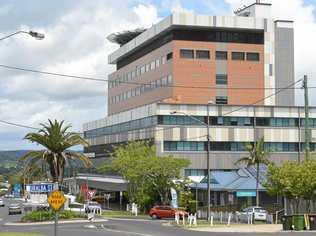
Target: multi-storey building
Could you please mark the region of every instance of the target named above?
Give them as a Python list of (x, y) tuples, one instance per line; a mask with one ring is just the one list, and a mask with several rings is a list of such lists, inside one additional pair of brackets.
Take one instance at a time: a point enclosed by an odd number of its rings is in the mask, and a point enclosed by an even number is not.
[[(192, 165), (183, 172), (188, 176), (204, 176), (206, 171), (207, 130), (205, 124), (209, 115), (211, 142), (211, 170), (232, 171), (239, 168), (234, 163), (241, 157), (245, 156), (244, 144), (264, 137), (266, 148), (273, 151), (270, 158), (277, 163), (287, 160), (296, 160), (304, 155), (300, 155), (304, 134), (301, 129), (304, 113), (302, 108), (294, 106), (294, 55), (293, 22), (271, 19), (271, 4), (255, 3), (235, 12), (235, 16), (207, 16), (190, 13), (175, 13), (148, 29), (141, 31), (112, 35), (110, 40), (119, 42), (122, 46), (109, 56), (109, 63), (116, 65), (117, 70), (109, 75), (108, 98), (108, 116), (103, 119), (84, 124), (84, 134), (91, 146), (85, 149), (85, 153), (93, 153), (96, 161), (103, 161), (112, 150), (113, 146), (135, 140), (149, 140), (156, 146), (157, 152), (160, 156), (171, 154), (189, 159)], [(316, 109), (311, 109), (311, 123), (316, 125)], [(312, 136), (316, 137), (313, 125)], [(179, 112), (172, 115), (174, 111)]]

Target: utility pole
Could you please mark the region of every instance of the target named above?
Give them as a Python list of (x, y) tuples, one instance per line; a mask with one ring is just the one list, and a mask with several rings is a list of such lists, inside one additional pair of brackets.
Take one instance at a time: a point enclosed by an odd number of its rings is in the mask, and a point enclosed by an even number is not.
[(210, 219), (210, 182), (211, 178), (210, 173), (210, 132), (209, 127), (210, 129), (209, 118), (209, 103), (207, 103), (207, 138), (207, 221), (211, 220)]
[(304, 91), (304, 98), (305, 120), (304, 124), (305, 126), (305, 160), (307, 160), (309, 159), (310, 151), (310, 137), (309, 120), (309, 108), (308, 91), (308, 79), (307, 75), (304, 75), (303, 85)]

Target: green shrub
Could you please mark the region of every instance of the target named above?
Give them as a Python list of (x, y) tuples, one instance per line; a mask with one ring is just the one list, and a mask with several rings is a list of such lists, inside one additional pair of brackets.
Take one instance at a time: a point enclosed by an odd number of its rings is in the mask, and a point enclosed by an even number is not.
[[(46, 211), (42, 210), (40, 211), (35, 211), (28, 213), (24, 216), (22, 217), (22, 221), (25, 222), (30, 222), (47, 221), (54, 220), (55, 215), (53, 211)], [(69, 211), (61, 211), (59, 214), (59, 219), (67, 219), (78, 218), (82, 218), (83, 216), (73, 212)]]

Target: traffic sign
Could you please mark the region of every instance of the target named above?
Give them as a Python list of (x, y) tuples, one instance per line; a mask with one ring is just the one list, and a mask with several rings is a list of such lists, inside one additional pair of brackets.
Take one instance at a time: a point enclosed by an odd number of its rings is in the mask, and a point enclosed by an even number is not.
[(64, 204), (66, 200), (66, 199), (63, 194), (63, 192), (59, 191), (54, 191), (49, 195), (48, 200), (48, 202), (51, 207), (56, 211), (58, 211)]

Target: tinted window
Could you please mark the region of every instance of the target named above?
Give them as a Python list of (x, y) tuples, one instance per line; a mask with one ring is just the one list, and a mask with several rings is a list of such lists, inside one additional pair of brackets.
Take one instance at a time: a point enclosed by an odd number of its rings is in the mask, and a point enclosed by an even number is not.
[(245, 60), (245, 53), (243, 52), (232, 52), (232, 60)]
[(228, 102), (228, 98), (225, 96), (217, 96), (216, 99), (216, 104), (227, 104)]
[(181, 49), (180, 52), (180, 57), (183, 58), (193, 59), (194, 57), (194, 50), (185, 49)]
[(227, 52), (225, 51), (216, 51), (216, 59), (219, 60), (227, 60)]
[(250, 61), (259, 61), (260, 60), (260, 56), (259, 53), (247, 53), (247, 60)]
[(216, 84), (219, 85), (226, 85), (227, 83), (227, 75), (223, 74), (217, 74), (216, 77)]
[(173, 57), (173, 53), (171, 52), (169, 53), (168, 53), (166, 57), (167, 61), (172, 59)]
[(210, 59), (210, 52), (207, 50), (197, 50), (196, 53), (196, 58), (199, 59)]

